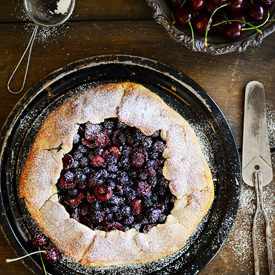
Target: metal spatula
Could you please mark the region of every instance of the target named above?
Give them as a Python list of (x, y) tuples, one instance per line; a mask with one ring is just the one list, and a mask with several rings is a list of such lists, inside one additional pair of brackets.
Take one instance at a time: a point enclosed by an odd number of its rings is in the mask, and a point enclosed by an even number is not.
[(264, 216), (266, 227), (266, 235), (267, 251), (269, 270), (270, 275), (274, 275), (272, 249), (272, 236), (268, 218), (263, 206), (262, 193), (262, 188), (271, 182), (273, 178), (272, 164), (268, 137), (266, 115), (266, 107), (264, 87), (260, 82), (252, 81), (247, 84), (245, 92), (244, 124), (243, 135), (242, 173), (243, 181), (250, 186), (255, 187), (256, 195), (256, 211), (254, 215), (252, 233), (253, 246), (254, 260), (255, 274), (260, 274), (259, 251), (258, 246), (256, 224), (257, 217), (261, 209)]

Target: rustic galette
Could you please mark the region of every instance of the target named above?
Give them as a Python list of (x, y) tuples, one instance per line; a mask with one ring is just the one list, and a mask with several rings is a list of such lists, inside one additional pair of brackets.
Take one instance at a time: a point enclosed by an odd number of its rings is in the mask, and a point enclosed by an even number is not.
[(40, 227), (59, 248), (64, 254), (73, 260), (87, 266), (104, 266), (122, 264), (145, 263), (154, 261), (176, 252), (183, 247), (211, 206), (214, 195), (214, 189), (210, 171), (195, 134), (190, 125), (176, 112), (169, 107), (155, 94), (139, 84), (126, 82), (115, 84), (110, 84), (92, 88), (80, 93), (68, 100), (49, 115), (39, 131), (26, 162), (21, 176), (19, 196), (24, 199), (29, 212)]

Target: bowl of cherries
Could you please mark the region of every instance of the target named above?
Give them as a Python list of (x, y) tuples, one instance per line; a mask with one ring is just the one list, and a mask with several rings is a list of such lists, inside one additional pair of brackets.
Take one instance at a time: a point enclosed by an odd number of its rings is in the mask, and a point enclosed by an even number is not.
[(181, 43), (193, 51), (205, 52), (216, 55), (228, 53), (236, 51), (241, 52), (245, 51), (248, 46), (256, 46), (260, 45), (263, 39), (272, 33), (275, 29), (275, 7), (274, 0), (146, 0), (148, 4), (153, 10), (153, 16), (156, 22), (162, 25), (173, 39)]

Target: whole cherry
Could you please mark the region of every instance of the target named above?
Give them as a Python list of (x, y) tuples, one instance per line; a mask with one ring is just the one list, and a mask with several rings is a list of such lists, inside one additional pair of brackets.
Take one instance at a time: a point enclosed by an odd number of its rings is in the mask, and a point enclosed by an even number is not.
[(172, 7), (177, 8), (179, 8), (181, 5), (183, 1), (184, 0), (169, 0), (170, 3)]
[(275, 0), (260, 0), (261, 5), (265, 7), (266, 8), (270, 8), (272, 5), (274, 1)]
[(228, 39), (233, 40), (240, 38), (242, 34), (242, 24), (238, 22), (232, 22), (232, 23), (227, 25), (224, 31), (224, 37)]
[(51, 263), (55, 263), (60, 261), (61, 257), (61, 253), (60, 252), (57, 248), (52, 245), (51, 245), (46, 248), (46, 253), (42, 254), (43, 259)]
[(213, 28), (214, 31), (219, 34), (223, 34), (226, 26), (227, 26), (227, 22), (223, 16), (218, 15), (218, 16), (214, 18), (214, 25), (216, 24), (220, 24), (214, 27)]
[(254, 4), (250, 6), (249, 10), (249, 14), (250, 18), (254, 21), (261, 21), (265, 18), (266, 12), (262, 5), (255, 3)]
[(206, 4), (206, 0), (190, 0), (189, 3), (189, 4), (193, 11), (197, 11), (198, 12), (202, 10), (205, 6)]
[(33, 246), (41, 248), (45, 247), (48, 243), (48, 239), (46, 235), (40, 232), (36, 232), (33, 236), (31, 240)]
[(206, 32), (207, 26), (210, 19), (210, 25), (209, 24), (210, 28), (212, 24), (212, 18), (211, 20), (209, 15), (203, 14), (205, 15), (199, 15), (196, 19), (195, 17), (194, 25), (195, 29), (202, 34), (205, 34)]
[(192, 18), (192, 14), (190, 9), (186, 8), (182, 8), (178, 9), (175, 13), (175, 19), (178, 24), (182, 26), (186, 26), (191, 19)]
[(245, 0), (232, 0), (231, 2), (230, 0), (230, 4), (227, 7), (228, 10), (233, 14), (238, 13), (244, 9), (246, 5), (247, 1)]
[(244, 23), (249, 21), (248, 18), (248, 16), (246, 12), (242, 11), (241, 12), (233, 15), (232, 18), (233, 20), (237, 20), (245, 22), (240, 24), (243, 26), (241, 27), (243, 27), (247, 24)]

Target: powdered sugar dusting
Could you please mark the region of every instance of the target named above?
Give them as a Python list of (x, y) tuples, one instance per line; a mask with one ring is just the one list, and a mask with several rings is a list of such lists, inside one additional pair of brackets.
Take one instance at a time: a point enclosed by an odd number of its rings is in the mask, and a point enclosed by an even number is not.
[[(36, 41), (40, 43), (48, 43), (53, 40), (59, 36), (64, 36), (70, 28), (69, 23), (66, 23), (65, 21), (65, 23), (59, 26), (55, 27), (49, 27), (41, 26), (38, 30), (37, 34)], [(34, 23), (30, 22), (32, 23), (25, 23), (24, 26), (24, 30), (26, 31), (27, 35), (31, 35), (31, 34), (34, 29)], [(70, 36), (67, 36), (67, 38), (70, 38)]]
[[(205, 221), (207, 221), (208, 217), (205, 217), (204, 222), (202, 222), (189, 240), (187, 245), (183, 249), (172, 255), (150, 264), (140, 265), (122, 266), (101, 268), (91, 268), (82, 266), (64, 257), (60, 265), (72, 269), (75, 273), (78, 272), (81, 274), (96, 274), (94, 273), (103, 274), (144, 274), (155, 271), (158, 271), (158, 274), (168, 274), (181, 267), (188, 257), (194, 252), (199, 251), (199, 245), (194, 247), (194, 243), (199, 242), (201, 238), (200, 234), (205, 226)], [(203, 151), (210, 166), (215, 181), (215, 171), (216, 169), (214, 165), (215, 160), (211, 159), (215, 155), (214, 150), (215, 145), (212, 140), (211, 136), (208, 136), (208, 128), (210, 132), (211, 130), (209, 124), (204, 123), (199, 124), (194, 124), (195, 131), (197, 135)], [(231, 216), (224, 225), (225, 229), (229, 227), (231, 223), (233, 218)], [(190, 246), (190, 242), (193, 246), (192, 249), (188, 250)], [(174, 261), (183, 255), (184, 252), (184, 256), (177, 261)], [(160, 270), (160, 269), (167, 267), (165, 270)], [(168, 267), (168, 265), (173, 262), (173, 264)], [(218, 221), (218, 215), (216, 215), (216, 218)], [(211, 220), (215, 218), (211, 216)], [(203, 133), (206, 131), (206, 134)]]
[[(243, 183), (240, 199), (238, 213), (230, 234), (224, 248), (221, 250), (220, 255), (225, 261), (229, 257), (233, 257), (238, 262), (242, 264), (249, 263), (253, 262), (252, 235), (252, 226), (253, 218), (255, 211), (256, 207), (255, 192), (254, 188), (250, 187)], [(275, 203), (274, 195), (275, 191), (275, 187), (274, 183), (271, 183), (263, 188), (263, 195), (264, 207), (267, 215), (269, 219), (273, 234), (274, 234), (275, 224), (274, 225), (275, 209), (274, 207)], [(260, 217), (257, 221), (259, 250), (259, 254), (263, 260), (261, 266), (267, 264), (266, 255), (266, 251), (264, 227), (264, 222), (263, 217), (261, 214)], [(275, 160), (275, 155), (273, 152), (272, 156), (273, 164)]]
[(70, 6), (71, 2), (71, 0), (59, 0), (59, 2), (57, 4), (57, 9), (53, 11), (57, 14), (65, 14), (68, 10)]
[[(44, 43), (49, 43), (51, 39), (55, 39), (57, 37), (61, 35), (62, 36), (67, 35), (67, 38), (71, 38), (71, 36), (67, 34), (69, 28), (73, 27), (68, 25), (70, 24), (66, 22), (61, 25), (56, 27), (48, 27), (40, 26), (37, 33), (36, 41), (39, 43), (46, 44)], [(24, 25), (24, 29), (26, 32), (26, 36), (28, 35), (30, 36), (34, 29), (34, 24), (28, 16), (23, 7), (22, 1), (13, 1), (14, 10), (11, 16), (15, 16), (19, 21), (27, 22)], [(63, 8), (59, 10), (63, 12)]]
[(275, 110), (267, 109), (267, 125), (269, 137), (270, 145), (271, 148), (274, 148), (275, 146)]

